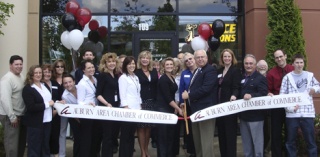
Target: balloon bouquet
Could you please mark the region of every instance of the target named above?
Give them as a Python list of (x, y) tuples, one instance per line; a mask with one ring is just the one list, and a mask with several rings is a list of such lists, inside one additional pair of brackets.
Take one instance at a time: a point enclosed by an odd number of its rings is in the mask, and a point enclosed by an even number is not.
[(65, 47), (70, 50), (72, 55), (73, 69), (75, 70), (76, 66), (75, 63), (77, 56), (77, 52), (84, 40), (84, 37), (82, 31), (84, 27), (91, 19), (92, 15), (91, 16), (91, 11), (87, 8), (80, 8), (80, 5), (75, 1), (69, 1), (66, 5), (65, 9), (66, 13), (62, 16), (61, 20), (62, 24), (66, 29), (67, 30), (62, 33), (60, 38), (63, 45)]
[(198, 32), (199, 36), (193, 38), (191, 42), (191, 46), (194, 51), (202, 49), (206, 51), (207, 51), (209, 47), (212, 50), (210, 51), (215, 51), (219, 48), (220, 44), (220, 36), (224, 33), (225, 29), (225, 23), (221, 20), (220, 19), (213, 21), (212, 26), (212, 27), (207, 23), (201, 23), (198, 28)]

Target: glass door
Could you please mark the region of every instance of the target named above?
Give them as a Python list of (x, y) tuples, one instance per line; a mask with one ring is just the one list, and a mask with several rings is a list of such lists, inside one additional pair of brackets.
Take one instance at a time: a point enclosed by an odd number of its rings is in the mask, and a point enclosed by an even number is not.
[(144, 50), (147, 50), (151, 52), (154, 60), (162, 60), (163, 58), (170, 57), (175, 57), (178, 53), (178, 38), (175, 32), (139, 32), (134, 35), (134, 44), (132, 45), (134, 50), (134, 57), (138, 57), (139, 53)]

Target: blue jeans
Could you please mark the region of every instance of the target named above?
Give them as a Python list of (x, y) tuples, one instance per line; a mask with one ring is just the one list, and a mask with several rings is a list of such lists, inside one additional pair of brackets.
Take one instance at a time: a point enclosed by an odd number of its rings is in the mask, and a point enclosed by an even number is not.
[(317, 157), (317, 146), (315, 141), (314, 124), (314, 118), (286, 118), (287, 132), (287, 136), (286, 147), (288, 152), (288, 156), (291, 157), (296, 157), (297, 155), (296, 141), (298, 128), (300, 127), (302, 131), (304, 138), (307, 144), (308, 154), (309, 157)]

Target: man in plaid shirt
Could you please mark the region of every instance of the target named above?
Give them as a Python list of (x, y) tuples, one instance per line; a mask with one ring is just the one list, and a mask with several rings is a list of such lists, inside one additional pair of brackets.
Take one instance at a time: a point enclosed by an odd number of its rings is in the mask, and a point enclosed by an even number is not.
[(319, 83), (314, 77), (313, 73), (307, 71), (303, 71), (304, 65), (304, 58), (301, 54), (297, 54), (293, 56), (293, 61), (294, 71), (290, 72), (283, 78), (280, 90), (280, 94), (303, 93), (308, 93), (309, 95), (310, 104), (308, 105), (299, 106), (299, 104), (293, 107), (285, 108), (286, 112), (287, 137), (286, 144), (287, 151), (289, 157), (296, 157), (297, 150), (296, 145), (296, 141), (297, 131), (300, 126), (303, 133), (304, 139), (306, 140), (308, 151), (308, 157), (317, 157), (317, 146), (315, 142), (314, 128), (314, 124), (315, 112), (312, 95), (317, 92), (320, 93)]

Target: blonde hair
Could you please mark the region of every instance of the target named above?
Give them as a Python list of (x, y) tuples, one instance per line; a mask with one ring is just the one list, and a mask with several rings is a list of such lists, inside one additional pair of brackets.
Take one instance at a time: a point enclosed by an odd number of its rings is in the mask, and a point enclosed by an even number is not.
[(183, 66), (180, 60), (181, 59), (175, 58), (173, 58), (174, 63), (174, 67), (175, 67), (173, 71), (174, 75), (178, 76), (181, 75), (182, 69), (183, 71)]
[(225, 52), (229, 52), (230, 53), (232, 58), (232, 63), (231, 61), (232, 65), (236, 65), (238, 63), (233, 51), (230, 49), (225, 49), (221, 51), (220, 56), (219, 65), (224, 66), (223, 57), (223, 56)]
[[(109, 60), (107, 59), (111, 59), (116, 62), (116, 68), (117, 66), (117, 57), (116, 53), (112, 52), (107, 52), (109, 53), (104, 54), (101, 59), (100, 61), (99, 68), (99, 72), (109, 73), (107, 68), (106, 66), (106, 62)], [(116, 69), (115, 67), (114, 72), (115, 74)]]
[[(165, 62), (168, 61), (172, 61), (175, 67), (175, 63), (173, 58), (172, 57), (168, 57), (162, 60), (161, 61), (161, 66), (160, 70), (161, 68), (160, 72), (161, 74), (165, 74), (164, 65), (165, 67)], [(174, 70), (170, 73), (173, 75), (174, 75)]]
[(152, 56), (152, 55), (150, 51), (145, 51), (147, 50), (140, 52), (138, 57), (137, 64), (137, 69), (141, 69), (142, 67), (141, 63), (141, 59), (142, 57), (146, 57), (149, 58), (148, 70), (151, 71), (153, 70), (152, 61), (153, 63)]

